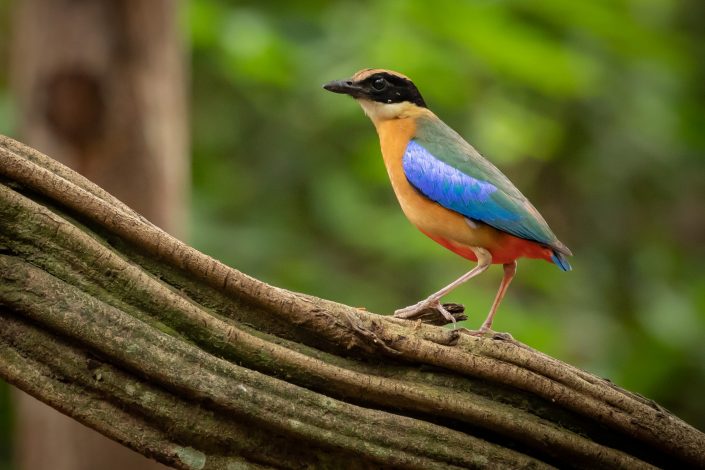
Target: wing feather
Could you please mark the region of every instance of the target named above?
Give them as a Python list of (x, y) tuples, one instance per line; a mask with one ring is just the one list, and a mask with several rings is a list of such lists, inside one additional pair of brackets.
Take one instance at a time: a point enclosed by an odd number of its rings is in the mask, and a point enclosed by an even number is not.
[(440, 121), (419, 120), (416, 137), (409, 142), (402, 160), (403, 169), (408, 180), (416, 189), (430, 199), (471, 219), (477, 220), (518, 237), (531, 240), (549, 246), (561, 253), (570, 254), (570, 250), (557, 239), (543, 218), (533, 206), (503, 174), (451, 129)]

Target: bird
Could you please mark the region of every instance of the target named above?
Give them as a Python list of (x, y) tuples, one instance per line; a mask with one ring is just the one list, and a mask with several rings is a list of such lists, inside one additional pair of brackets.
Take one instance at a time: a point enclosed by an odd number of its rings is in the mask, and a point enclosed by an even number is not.
[(478, 331), (474, 330), (470, 334), (481, 335), (490, 332), (496, 312), (517, 270), (517, 258), (545, 259), (567, 272), (572, 269), (567, 257), (572, 255), (570, 249), (557, 238), (539, 212), (501, 171), (430, 110), (418, 89), (409, 77), (391, 70), (370, 68), (358, 71), (351, 78), (327, 82), (322, 88), (331, 92), (348, 95), (355, 99), (375, 126), (380, 142), (382, 156), (393, 190), (404, 214), (424, 235), (458, 255), (476, 263), (472, 269), (448, 285), (415, 304), (395, 311), (395, 317), (415, 318), (425, 311), (436, 310), (455, 327), (456, 321), (440, 302), (441, 298), (462, 284), (486, 271), (491, 264), (503, 264), (504, 275), (488, 314)]

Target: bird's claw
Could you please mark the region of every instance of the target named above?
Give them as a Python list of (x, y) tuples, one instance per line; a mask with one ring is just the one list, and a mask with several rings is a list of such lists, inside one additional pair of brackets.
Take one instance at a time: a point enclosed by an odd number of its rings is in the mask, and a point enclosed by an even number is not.
[(454, 328), (456, 327), (456, 319), (441, 303), (439, 299), (426, 299), (418, 303), (395, 311), (394, 316), (395, 318), (411, 319), (418, 318), (422, 316), (430, 310), (439, 312), (447, 321), (453, 324)]
[(458, 328), (459, 333), (465, 334), (470, 336), (479, 337), (489, 338), (495, 340), (499, 340), (509, 342), (516, 343), (516, 341), (511, 334), (504, 332), (497, 332), (488, 327), (484, 325), (478, 330), (472, 330), (465, 328)]
[(459, 331), (460, 333), (476, 337), (483, 337), (493, 335), (496, 333), (492, 330), (483, 326), (477, 330), (472, 330), (465, 328), (460, 328)]

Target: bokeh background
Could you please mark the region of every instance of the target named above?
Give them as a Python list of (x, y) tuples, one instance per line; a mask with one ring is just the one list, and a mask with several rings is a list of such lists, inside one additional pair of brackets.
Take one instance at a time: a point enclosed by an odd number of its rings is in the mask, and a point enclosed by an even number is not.
[[(570, 274), (542, 261), (524, 261), (496, 319), (495, 329), (510, 332), (520, 341), (653, 399), (697, 427), (705, 431), (705, 41), (705, 3), (699, 0), (593, 0), (585, 3), (560, 0), (505, 1), (501, 0), (247, 2), (199, 0), (183, 4), (181, 23), (190, 53), (190, 95), (192, 192), (187, 241), (200, 250), (268, 283), (384, 313), (419, 300), (469, 269), (471, 264), (428, 240), (405, 220), (390, 189), (373, 127), (353, 100), (322, 91), (321, 84), (367, 67), (391, 68), (411, 76), (432, 110), (499, 166), (534, 203), (558, 235), (575, 253)], [(17, 115), (7, 75), (11, 2), (0, 2), (0, 133), (15, 136)], [(497, 267), (446, 298), (466, 305), (470, 316), (467, 327), (478, 327), (487, 312), (502, 273)], [(10, 469), (11, 425), (9, 387), (0, 382), (0, 468)]]

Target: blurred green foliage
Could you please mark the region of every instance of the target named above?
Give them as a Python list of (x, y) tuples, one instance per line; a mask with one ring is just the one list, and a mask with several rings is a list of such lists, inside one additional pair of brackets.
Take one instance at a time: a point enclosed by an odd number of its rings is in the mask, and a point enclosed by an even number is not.
[[(373, 127), (353, 100), (321, 91), (321, 84), (367, 67), (394, 68), (412, 77), (433, 110), (498, 165), (540, 209), (561, 239), (575, 251), (574, 271), (566, 275), (548, 263), (524, 260), (494, 325), (529, 344), (657, 400), (701, 428), (705, 426), (705, 234), (705, 5), (698, 0), (468, 1), (230, 2), (199, 0), (184, 10), (184, 23), (190, 32), (193, 67), (193, 164), (194, 186), (192, 243), (229, 264), (273, 284), (385, 313), (416, 301), (468, 270), (470, 264), (426, 239), (404, 219), (390, 190)], [(496, 268), (447, 297), (468, 306), (471, 328), (482, 322), (502, 273)]]
[[(427, 239), (404, 219), (388, 184), (373, 127), (353, 100), (322, 91), (321, 84), (367, 67), (391, 68), (411, 76), (432, 110), (496, 163), (538, 207), (559, 237), (575, 252), (574, 271), (567, 274), (542, 261), (524, 261), (494, 324), (497, 330), (510, 331), (517, 339), (656, 400), (700, 429), (705, 429), (705, 195), (705, 3), (699, 0), (596, 0), (572, 3), (563, 0), (367, 1), (234, 2), (199, 0), (185, 4), (182, 21), (191, 46), (192, 76), (193, 188), (191, 243), (199, 249), (269, 283), (385, 313), (419, 300), (470, 268), (470, 264)], [(446, 298), (466, 305), (471, 319), (466, 326), (477, 327), (487, 312), (502, 273), (495, 268)], [(0, 132), (12, 132), (6, 82), (0, 73)]]

